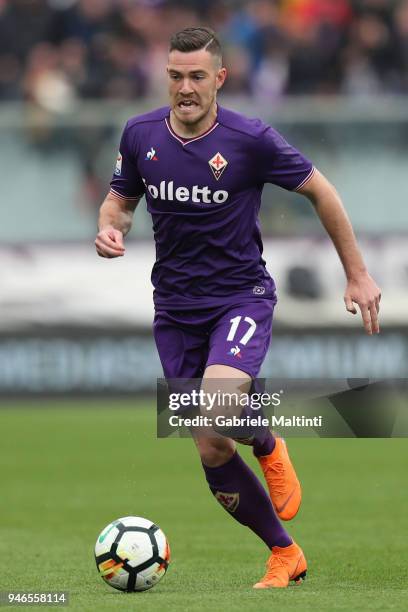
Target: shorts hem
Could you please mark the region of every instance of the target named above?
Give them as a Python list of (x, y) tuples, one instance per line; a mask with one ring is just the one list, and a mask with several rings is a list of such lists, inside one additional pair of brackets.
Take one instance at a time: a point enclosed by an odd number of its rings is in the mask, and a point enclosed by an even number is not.
[(205, 367), (212, 365), (225, 365), (239, 370), (247, 374), (251, 377), (252, 380), (256, 378), (257, 376), (251, 371), (249, 370), (251, 369), (243, 366), (241, 368), (240, 365), (242, 365), (236, 362), (237, 361), (231, 362), (231, 360), (225, 359), (213, 359), (215, 360), (210, 360), (206, 362), (206, 366)]

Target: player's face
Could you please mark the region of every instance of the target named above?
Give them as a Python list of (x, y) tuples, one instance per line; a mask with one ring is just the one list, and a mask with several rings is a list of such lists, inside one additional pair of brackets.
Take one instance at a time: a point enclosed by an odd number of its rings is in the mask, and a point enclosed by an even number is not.
[(199, 123), (207, 116), (211, 109), (215, 109), (217, 91), (223, 85), (226, 75), (226, 69), (220, 67), (218, 59), (205, 50), (200, 50), (186, 53), (175, 50), (169, 54), (169, 62), (167, 69), (169, 88), (170, 103), (172, 110), (178, 121), (189, 126)]

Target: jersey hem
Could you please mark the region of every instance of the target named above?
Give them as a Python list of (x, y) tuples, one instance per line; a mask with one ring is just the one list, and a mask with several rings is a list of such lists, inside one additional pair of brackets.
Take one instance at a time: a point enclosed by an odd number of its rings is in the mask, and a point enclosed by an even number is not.
[(193, 299), (191, 298), (183, 298), (183, 302), (180, 301), (180, 296), (175, 296), (177, 301), (171, 301), (175, 298), (161, 299), (157, 296), (153, 296), (154, 307), (156, 312), (162, 310), (166, 311), (171, 310), (183, 311), (200, 310), (204, 310), (210, 308), (217, 308), (221, 306), (225, 306), (238, 305), (242, 303), (252, 303), (263, 300), (269, 300), (275, 305), (277, 301), (276, 291), (270, 291), (265, 295), (246, 294), (242, 295), (236, 294), (230, 297), (226, 296), (216, 297), (206, 297)]

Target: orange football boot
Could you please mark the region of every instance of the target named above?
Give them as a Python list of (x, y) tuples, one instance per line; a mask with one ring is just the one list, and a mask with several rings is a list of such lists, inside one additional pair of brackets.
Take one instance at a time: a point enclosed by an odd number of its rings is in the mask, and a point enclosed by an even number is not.
[(268, 487), (271, 500), (276, 512), (280, 519), (285, 520), (291, 520), (298, 512), (301, 502), (301, 487), (295, 471), (291, 462), (287, 451), (286, 444), (283, 439), (279, 437), (275, 437), (276, 442), (274, 449), (270, 455), (257, 457), (263, 471)]
[(272, 548), (272, 553), (267, 562), (267, 569), (266, 573), (262, 579), (254, 585), (254, 589), (283, 588), (288, 587), (289, 581), (293, 581), (299, 586), (304, 578), (305, 579), (307, 571), (307, 564), (302, 550), (294, 541), (289, 547), (280, 547), (276, 546)]

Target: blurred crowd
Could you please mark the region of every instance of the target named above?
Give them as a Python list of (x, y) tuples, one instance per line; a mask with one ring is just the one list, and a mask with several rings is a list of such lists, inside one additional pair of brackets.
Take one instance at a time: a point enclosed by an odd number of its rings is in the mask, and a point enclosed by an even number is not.
[(132, 99), (146, 97), (164, 97), (166, 81), (163, 77), (169, 37), (174, 32), (187, 26), (209, 25), (217, 31), (223, 43), (225, 63), (230, 72), (224, 90), (232, 94), (255, 96), (269, 100), (288, 94), (331, 94), (370, 95), (380, 93), (408, 94), (408, 0), (208, 0), (204, 2), (197, 0), (0, 0), (0, 100), (30, 100), (56, 111), (68, 109), (77, 99)]

